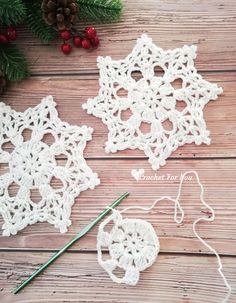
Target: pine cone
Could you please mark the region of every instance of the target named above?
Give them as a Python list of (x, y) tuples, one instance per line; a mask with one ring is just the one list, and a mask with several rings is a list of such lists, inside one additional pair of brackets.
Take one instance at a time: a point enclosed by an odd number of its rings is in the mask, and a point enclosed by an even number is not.
[(70, 30), (73, 25), (75, 25), (78, 19), (78, 5), (76, 1), (77, 0), (43, 0), (41, 7), (41, 8), (43, 12), (43, 17), (45, 21), (48, 25), (53, 26), (56, 30), (60, 31), (65, 30)]
[(7, 83), (5, 78), (2, 72), (0, 70), (0, 96), (4, 91)]

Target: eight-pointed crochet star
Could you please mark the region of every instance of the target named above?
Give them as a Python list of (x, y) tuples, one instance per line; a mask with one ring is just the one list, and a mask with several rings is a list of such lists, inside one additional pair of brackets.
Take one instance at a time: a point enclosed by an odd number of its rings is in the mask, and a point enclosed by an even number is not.
[[(100, 90), (98, 96), (89, 100), (82, 106), (87, 112), (102, 119), (103, 123), (107, 125), (109, 131), (106, 146), (106, 152), (113, 152), (126, 149), (138, 149), (143, 150), (154, 170), (165, 164), (167, 159), (178, 147), (188, 143), (194, 143), (198, 145), (202, 143), (210, 144), (209, 134), (203, 116), (203, 108), (211, 99), (215, 100), (222, 91), (216, 84), (212, 84), (202, 78), (197, 72), (194, 66), (194, 60), (196, 56), (196, 46), (186, 46), (172, 50), (164, 50), (156, 46), (147, 35), (142, 35), (131, 53), (123, 60), (114, 61), (109, 57), (98, 57), (98, 66), (100, 70)], [(163, 74), (157, 73), (156, 68), (163, 70)], [(147, 127), (149, 132), (143, 131), (143, 126)], [(176, 89), (175, 82), (182, 85)], [(135, 77), (135, 73), (139, 73), (139, 78)], [(128, 110), (131, 116), (127, 119)]]
[[(2, 227), (3, 231), (3, 235), (8, 236), (16, 233), (30, 224), (46, 221), (52, 224), (62, 232), (66, 232), (67, 228), (71, 223), (70, 218), (71, 210), (75, 197), (79, 195), (81, 191), (94, 187), (100, 183), (96, 173), (93, 173), (83, 157), (83, 152), (87, 141), (91, 140), (91, 136), (93, 129), (85, 126), (72, 126), (67, 123), (60, 120), (52, 97), (48, 96), (36, 107), (27, 109), (24, 113), (15, 111), (3, 103), (0, 103), (0, 162), (9, 166), (9, 171), (0, 176), (0, 213), (3, 217), (4, 223)], [(35, 190), (38, 190), (41, 196), (41, 200), (37, 203), (33, 202), (31, 196)], [(51, 145), (47, 145), (44, 141), (44, 135), (50, 134), (54, 141)], [(12, 184), (17, 184), (19, 189), (15, 197), (9, 190)], [(25, 141), (23, 135), (26, 128), (32, 131), (31, 138)], [(59, 179), (62, 184), (60, 188), (55, 188), (51, 182), (54, 178)], [(4, 147), (10, 143), (15, 147), (11, 153)], [(56, 159), (59, 155), (67, 160), (58, 162)]]

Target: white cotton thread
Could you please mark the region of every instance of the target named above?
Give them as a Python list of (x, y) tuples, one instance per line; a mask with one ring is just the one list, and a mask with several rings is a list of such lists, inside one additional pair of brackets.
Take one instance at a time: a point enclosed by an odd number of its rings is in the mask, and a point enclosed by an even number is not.
[[(182, 185), (184, 181), (185, 176), (190, 174), (194, 174), (195, 176), (201, 191), (200, 194), (200, 200), (203, 205), (212, 213), (211, 217), (201, 217), (194, 221), (193, 226), (193, 230), (194, 234), (200, 242), (204, 245), (216, 256), (218, 264), (218, 268), (217, 269), (227, 289), (227, 294), (221, 303), (226, 303), (230, 297), (232, 291), (231, 287), (226, 278), (223, 272), (223, 267), (220, 256), (217, 251), (204, 240), (198, 233), (196, 229), (197, 224), (201, 221), (205, 221), (210, 222), (214, 221), (215, 217), (215, 213), (214, 209), (205, 202), (204, 197), (204, 188), (196, 171), (192, 170), (193, 171), (188, 171), (181, 175), (181, 178), (176, 198), (172, 198), (169, 196), (163, 196), (155, 200), (153, 204), (150, 207), (132, 206), (125, 208), (121, 211), (113, 210), (113, 214), (102, 223), (99, 228), (98, 237), (97, 247), (98, 253), (98, 261), (101, 266), (106, 270), (113, 281), (118, 283), (123, 283), (130, 284), (128, 278), (121, 280), (117, 282), (117, 278), (111, 272), (116, 268), (117, 264), (113, 262), (113, 260), (110, 261), (111, 266), (106, 267), (106, 266), (102, 260), (102, 247), (106, 247), (106, 240), (111, 241), (112, 237), (110, 237), (106, 232), (105, 235), (103, 230), (107, 223), (114, 219), (114, 214), (118, 219), (118, 223), (114, 221), (115, 224), (118, 224), (123, 221), (121, 213), (122, 214), (128, 210), (137, 209), (148, 211), (152, 210), (160, 201), (167, 200), (173, 202), (175, 207), (174, 212), (174, 221), (178, 224), (182, 223), (184, 219), (184, 211), (179, 202), (180, 194), (181, 196)], [(138, 284), (139, 275), (136, 277), (135, 284)], [(158, 251), (155, 255), (157, 256), (161, 247), (158, 247)], [(178, 210), (181, 215), (179, 220), (178, 217)], [(130, 220), (129, 218), (124, 220)], [(131, 219), (134, 221), (137, 219)], [(155, 262), (153, 260), (152, 264)]]
[[(87, 113), (102, 119), (103, 123), (108, 126), (108, 139), (105, 150), (112, 153), (127, 149), (141, 149), (148, 158), (153, 170), (157, 170), (166, 163), (166, 159), (180, 146), (191, 143), (200, 144), (210, 144), (209, 133), (203, 115), (204, 106), (211, 100), (216, 100), (223, 89), (203, 79), (194, 66), (194, 61), (197, 47), (193, 45), (171, 50), (164, 50), (156, 46), (148, 36), (144, 34), (138, 40), (132, 51), (124, 60), (114, 60), (110, 57), (98, 57), (98, 67), (100, 71), (100, 89), (97, 97), (89, 99), (83, 106)], [(155, 71), (156, 66), (163, 70), (163, 75)], [(141, 78), (135, 78), (132, 73), (139, 73)], [(181, 83), (178, 88), (174, 84), (177, 79)], [(125, 118), (127, 110), (131, 116)], [(147, 131), (143, 130), (142, 125), (147, 126)]]
[[(112, 210), (112, 214), (100, 224), (97, 239), (98, 262), (107, 272), (114, 283), (122, 283), (130, 285), (136, 285), (139, 280), (140, 272), (152, 265), (155, 261), (160, 249), (159, 240), (151, 224), (145, 220), (137, 219), (123, 219), (121, 213), (113, 208)], [(104, 247), (108, 248), (111, 258), (107, 260), (103, 260), (103, 255), (102, 251)], [(110, 233), (107, 232), (103, 229), (113, 220), (114, 225)], [(123, 277), (120, 277), (113, 271), (118, 268), (124, 271)]]
[[(4, 236), (14, 235), (28, 225), (38, 222), (47, 222), (52, 224), (62, 232), (66, 232), (71, 223), (70, 219), (71, 209), (74, 203), (74, 199), (83, 191), (89, 188), (93, 188), (100, 183), (97, 174), (93, 172), (84, 159), (83, 152), (86, 145), (87, 141), (91, 140), (93, 129), (84, 125), (80, 127), (71, 125), (59, 119), (55, 103), (52, 96), (48, 96), (43, 98), (40, 104), (33, 108), (29, 108), (24, 112), (17, 112), (3, 103), (0, 103), (0, 163), (9, 164), (9, 171), (0, 176), (0, 213), (4, 219), (4, 223), (2, 227)], [(12, 197), (9, 192), (9, 187), (14, 182), (19, 186), (19, 190), (16, 196)], [(32, 201), (31, 194), (33, 190), (38, 190), (41, 196), (41, 200), (36, 203)], [(62, 183), (62, 187), (54, 188), (50, 183), (53, 178), (59, 179)], [(46, 134), (51, 134), (54, 141), (50, 146), (43, 141)], [(25, 141), (23, 133), (26, 129), (31, 130), (32, 134), (30, 140)], [(3, 147), (5, 143), (11, 143), (14, 147), (12, 153)], [(66, 159), (64, 163), (57, 163), (56, 158), (61, 155)]]

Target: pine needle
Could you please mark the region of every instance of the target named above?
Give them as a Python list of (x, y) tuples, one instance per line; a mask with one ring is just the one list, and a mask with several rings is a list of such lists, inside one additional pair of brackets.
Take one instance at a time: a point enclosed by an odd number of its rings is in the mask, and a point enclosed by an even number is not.
[(123, 5), (121, 0), (77, 0), (77, 2), (79, 6), (79, 16), (80, 20), (87, 21), (99, 22), (102, 23), (115, 21), (119, 19), (122, 13)]
[(42, 14), (41, 6), (41, 2), (37, 1), (34, 2), (30, 1), (26, 2), (27, 12), (27, 22), (30, 29), (41, 41), (46, 43), (50, 42), (53, 38), (55, 34), (55, 30), (48, 26), (43, 19)]
[(21, 80), (29, 76), (28, 65), (25, 57), (23, 53), (13, 44), (7, 44), (5, 45), (1, 45), (0, 48), (0, 69), (5, 75), (8, 80), (12, 81)]
[(21, 23), (25, 19), (26, 15), (26, 9), (22, 1), (18, 0), (14, 0), (8, 1), (10, 0), (0, 0), (0, 19), (1, 23), (8, 25), (15, 25)]

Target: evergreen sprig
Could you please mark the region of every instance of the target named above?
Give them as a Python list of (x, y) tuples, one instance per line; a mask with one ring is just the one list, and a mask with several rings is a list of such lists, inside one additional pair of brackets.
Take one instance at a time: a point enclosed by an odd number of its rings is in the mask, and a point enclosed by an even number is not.
[(41, 5), (41, 1), (36, 0), (35, 2), (30, 1), (26, 1), (25, 3), (27, 10), (27, 23), (31, 31), (43, 42), (47, 43), (51, 41), (55, 35), (55, 30), (48, 26), (43, 19), (42, 14)]
[(0, 69), (8, 80), (12, 81), (21, 80), (29, 76), (28, 68), (28, 64), (26, 59), (24, 55), (18, 48), (18, 47), (13, 44), (5, 44), (0, 46)]
[[(54, 29), (47, 25), (43, 19), (41, 7), (42, 0), (0, 0), (0, 25), (5, 25), (7, 26), (20, 24), (25, 21), (28, 25), (33, 33), (44, 42), (50, 42), (56, 33)], [(88, 22), (100, 22), (104, 23), (118, 20), (122, 13), (122, 0), (77, 0), (79, 7), (79, 19)], [(0, 44), (0, 70), (8, 80), (13, 81), (24, 79), (29, 75), (29, 69), (26, 58), (20, 49), (11, 42), (6, 44)]]
[(0, 0), (0, 22), (6, 25), (15, 25), (21, 23), (25, 19), (26, 15), (26, 9), (22, 1), (20, 0), (10, 0), (12, 1), (6, 0)]
[(77, 0), (77, 2), (79, 6), (79, 16), (80, 20), (86, 21), (90, 21), (98, 22), (102, 23), (115, 21), (119, 19), (122, 13), (123, 5), (121, 0)]

